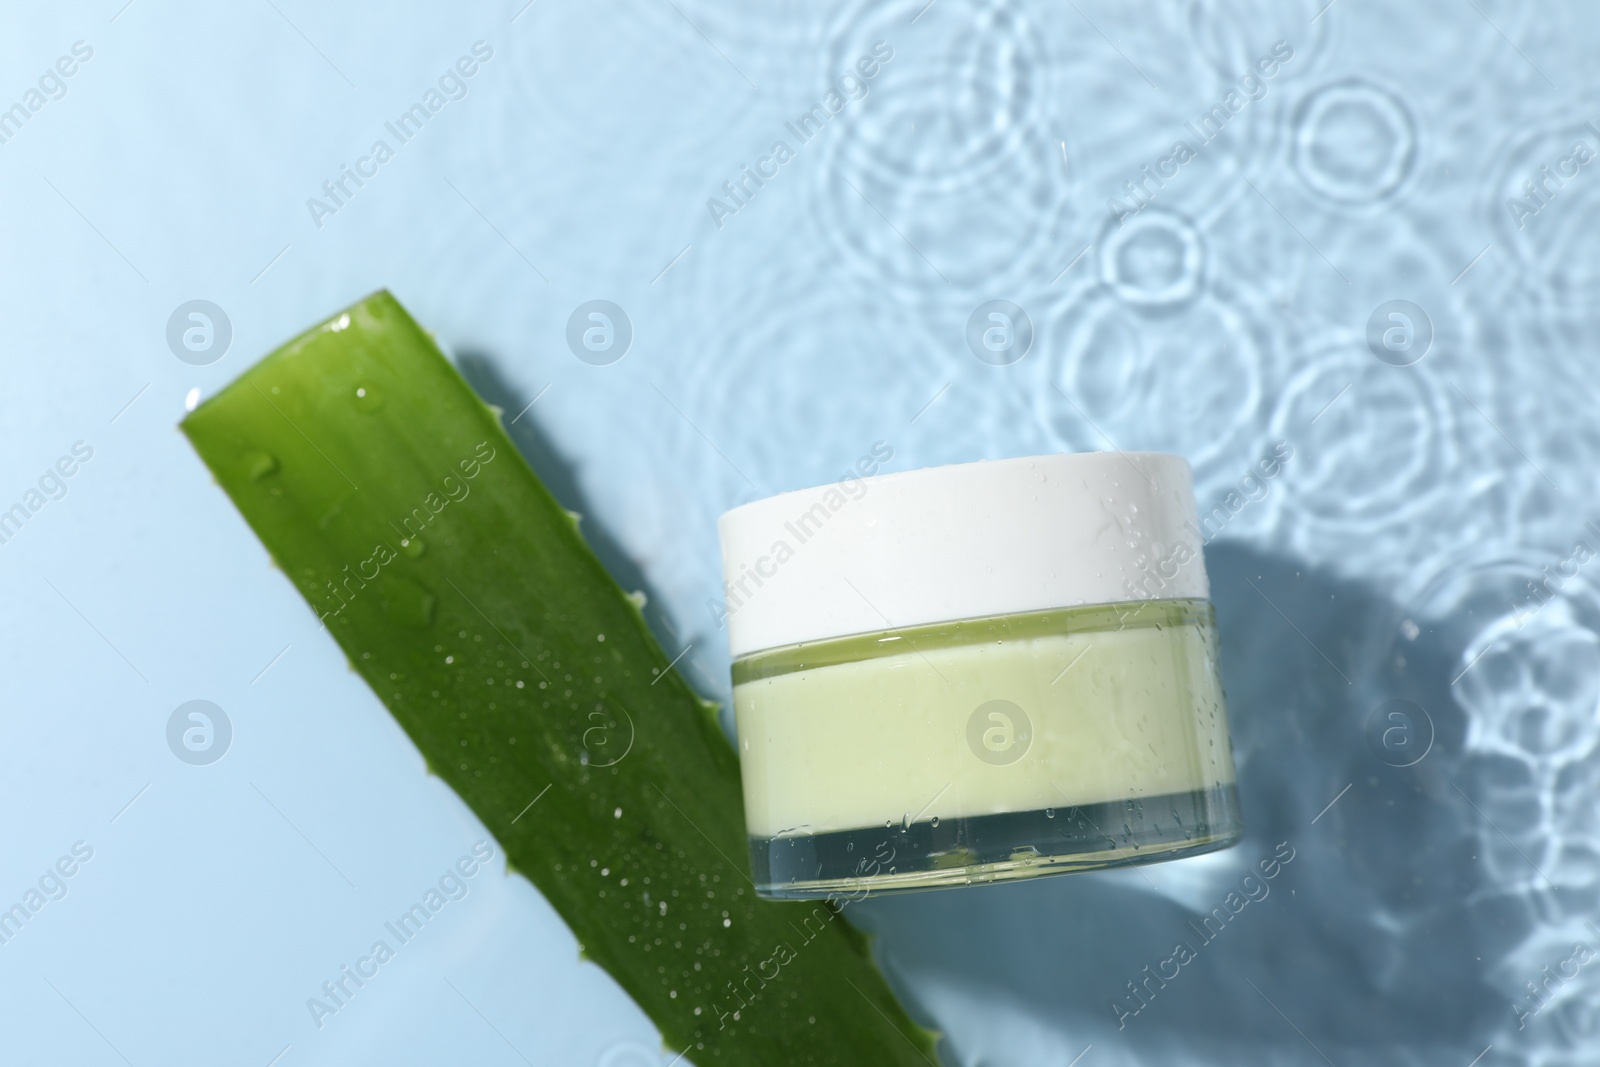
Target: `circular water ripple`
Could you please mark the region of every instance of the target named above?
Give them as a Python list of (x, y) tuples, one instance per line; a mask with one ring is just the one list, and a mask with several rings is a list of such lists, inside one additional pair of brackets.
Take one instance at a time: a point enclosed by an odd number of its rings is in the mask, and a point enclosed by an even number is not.
[(1585, 530), (1570, 544), (1547, 555), (1526, 551), (1453, 562), (1414, 596), (1409, 611), (1413, 619), (1431, 620), (1447, 633), (1448, 646), (1461, 648), (1452, 667), (1451, 694), (1469, 719), (1467, 748), (1551, 768), (1592, 756), (1600, 739), (1600, 590), (1593, 581), (1600, 572), (1600, 534)]
[(1379, 362), (1368, 349), (1363, 334), (1328, 338), (1307, 355), (1302, 369), (1288, 383), (1271, 417), (1271, 435), (1294, 444), (1293, 476), (1285, 480), (1293, 510), (1317, 523), (1359, 530), (1389, 525), (1428, 512), (1448, 490), (1443, 476), (1452, 466), (1456, 452), (1455, 422), (1440, 383), (1425, 363), (1399, 369)]
[[(1048, 70), (1036, 30), (1016, 8), (972, 0), (939, 16), (966, 20), (972, 31), (951, 35), (943, 50), (929, 57), (911, 52), (904, 28), (918, 6), (902, 5), (852, 11), (838, 21), (828, 76), (836, 82), (879, 42), (896, 53), (866, 86), (867, 96), (846, 106), (818, 133), (824, 158), (816, 169), (815, 210), (825, 237), (843, 251), (846, 264), (875, 284), (887, 283), (911, 297), (926, 297), (931, 286), (949, 285), (964, 291), (1014, 291), (1029, 275), (1051, 276), (1064, 264), (1067, 170), (1059, 145), (1043, 132), (1044, 71)], [(815, 151), (810, 140), (796, 151)]]
[[(1311, 560), (1337, 560), (1340, 567), (1360, 567), (1381, 583), (1402, 577), (1454, 547), (1481, 541), (1481, 530), (1503, 522), (1511, 507), (1504, 478), (1510, 462), (1525, 466), (1500, 436), (1455, 393), (1460, 389), (1537, 461), (1538, 442), (1521, 429), (1538, 418), (1520, 409), (1515, 417), (1488, 401), (1524, 396), (1531, 407), (1542, 391), (1505, 386), (1529, 371), (1514, 358), (1521, 345), (1497, 325), (1500, 318), (1470, 286), (1471, 274), (1454, 287), (1450, 283), (1481, 247), (1455, 223), (1393, 211), (1340, 217), (1326, 233), (1307, 226), (1308, 235), (1351, 279), (1346, 285), (1302, 238), (1267, 210), (1229, 229), (1229, 240), (1208, 247), (1210, 286), (1226, 288), (1234, 278), (1250, 279), (1237, 298), (1254, 321), (1274, 324), (1282, 353), (1270, 369), (1296, 373), (1295, 390), (1311, 392), (1289, 400), (1304, 412), (1298, 417), (1275, 414), (1271, 438), (1288, 440), (1297, 448), (1284, 483), (1297, 487), (1276, 540)], [(1381, 524), (1358, 517), (1380, 518), (1384, 507), (1366, 508), (1346, 497), (1336, 472), (1320, 468), (1310, 450), (1360, 390), (1356, 384), (1317, 422), (1310, 422), (1355, 376), (1319, 383), (1318, 365), (1344, 346), (1349, 366), (1402, 375), (1416, 373), (1452, 414), (1436, 474), (1460, 489), (1417, 501), (1429, 517), (1426, 538), (1404, 522)], [(1379, 309), (1397, 298), (1416, 302), (1426, 314), (1434, 336), (1428, 352), (1414, 367), (1386, 367), (1369, 347), (1365, 331)], [(1360, 484), (1381, 486), (1390, 478), (1400, 479), (1386, 497), (1405, 502), (1408, 467), (1377, 457), (1378, 479), (1363, 471)], [(1361, 438), (1338, 445), (1356, 454), (1391, 447), (1387, 440)], [(1322, 489), (1296, 485), (1309, 471)], [(1274, 379), (1273, 406), (1285, 403)]]
[(1368, 204), (1390, 198), (1412, 172), (1417, 154), (1417, 124), (1408, 107), (1392, 91), (1364, 79), (1345, 79), (1319, 87), (1307, 95), (1295, 110), (1293, 163), (1298, 174), (1312, 190), (1333, 201), (1343, 204)]
[(1062, 192), (1060, 155), (1036, 140), (1021, 147), (1014, 167), (970, 172), (935, 185), (890, 179), (873, 172), (856, 172), (838, 156), (849, 149), (847, 136), (836, 143), (823, 170), (815, 211), (824, 235), (842, 254), (843, 263), (864, 282), (876, 287), (887, 286), (906, 300), (926, 300), (930, 293), (953, 289), (967, 295), (1011, 294), (1054, 277), (1071, 258), (1066, 235), (1074, 220)]
[(1464, 674), (1458, 684), (1458, 700), (1480, 729), (1475, 742), (1484, 749), (1522, 753), (1533, 759), (1561, 761), (1590, 752), (1596, 739), (1596, 708), (1600, 690), (1600, 635), (1577, 620), (1563, 597), (1540, 610), (1531, 604), (1521, 609), (1532, 618), (1506, 617), (1485, 628), (1464, 651)]
[[(904, 446), (908, 423), (935, 393), (941, 381), (937, 353), (956, 346), (927, 333), (920, 317), (899, 305), (847, 287), (800, 284), (782, 268), (741, 264), (743, 278), (713, 268), (701, 280), (695, 356), (677, 361), (674, 376), (656, 381), (706, 442), (694, 451), (700, 466), (717, 479), (734, 467), (745, 498), (834, 481), (880, 440), (896, 450)], [(981, 403), (971, 417), (989, 433), (1002, 429), (983, 418)]]
[[(1273, 38), (1239, 34), (1232, 26), (1178, 19), (1149, 19), (1126, 14), (1113, 19), (1097, 11), (1096, 26), (1117, 41), (1114, 52), (1085, 18), (1069, 10), (1053, 56), (1059, 86), (1050, 120), (1072, 166), (1074, 197), (1104, 218), (1127, 218), (1151, 204), (1186, 215), (1204, 228), (1242, 198), (1254, 195), (1240, 178), (1259, 174), (1271, 165), (1282, 129), (1279, 117), (1291, 95), (1290, 86), (1305, 57), (1297, 49), (1287, 63), (1272, 59)], [(1265, 59), (1275, 74), (1265, 78), (1256, 65)]]
[(1198, 294), (1203, 281), (1205, 249), (1199, 233), (1188, 220), (1168, 211), (1152, 208), (1120, 224), (1109, 223), (1097, 244), (1101, 279), (1120, 298), (1130, 304), (1145, 307), (1161, 307), (1186, 302)]
[(1524, 280), (1536, 291), (1565, 307), (1589, 307), (1600, 290), (1600, 258), (1593, 253), (1593, 235), (1600, 230), (1600, 124), (1592, 120), (1600, 108), (1593, 100), (1542, 121), (1531, 121), (1495, 153), (1497, 164), (1481, 197), (1498, 245), (1507, 250)]
[(1296, 55), (1280, 76), (1287, 80), (1299, 79), (1315, 68), (1327, 50), (1329, 18), (1313, 18), (1322, 11), (1328, 0), (1190, 0), (1186, 7), (1188, 38), (1220, 78), (1235, 79), (1247, 72), (1259, 58), (1263, 48), (1281, 39), (1292, 46)]
[(1026, 141), (1037, 138), (1048, 94), (1048, 74), (1052, 66), (1041, 50), (1042, 36), (1020, 8), (991, 0), (947, 0), (936, 13), (939, 20), (958, 20), (963, 30), (944, 36), (941, 50), (930, 56), (909, 47), (907, 29), (911, 18), (927, 5), (923, 2), (866, 5), (842, 10), (831, 26), (826, 84), (833, 85), (877, 45), (895, 51), (870, 84), (860, 112), (845, 111), (839, 160), (860, 173), (875, 173), (885, 180), (909, 182), (930, 190), (961, 189), (987, 170), (1008, 168)]
[(1042, 357), (1036, 365), (1041, 379), (1032, 391), (1038, 417), (1064, 448), (1150, 450), (1184, 454), (1194, 468), (1197, 485), (1213, 478), (1236, 479), (1245, 443), (1260, 429), (1263, 391), (1263, 356), (1256, 330), (1234, 305), (1211, 295), (1153, 313), (1125, 301), (1109, 286), (1094, 286), (1041, 324)]

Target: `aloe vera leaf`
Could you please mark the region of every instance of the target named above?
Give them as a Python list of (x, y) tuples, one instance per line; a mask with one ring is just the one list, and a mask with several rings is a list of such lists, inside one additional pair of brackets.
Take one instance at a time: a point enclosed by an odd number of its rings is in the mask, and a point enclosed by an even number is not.
[(185, 419), (181, 427), (267, 549), (438, 774), (454, 788), (502, 844), (510, 867), (528, 876), (572, 928), (585, 956), (607, 970), (657, 1024), (669, 1049), (699, 1064), (933, 1064), (936, 1035), (913, 1024), (871, 960), (865, 940), (826, 907), (758, 900), (749, 879), (737, 757), (716, 724), (715, 713), (670, 666), (635, 605), (605, 572), (566, 513), (518, 455), (498, 420), (395, 299), (380, 291), (286, 343)]

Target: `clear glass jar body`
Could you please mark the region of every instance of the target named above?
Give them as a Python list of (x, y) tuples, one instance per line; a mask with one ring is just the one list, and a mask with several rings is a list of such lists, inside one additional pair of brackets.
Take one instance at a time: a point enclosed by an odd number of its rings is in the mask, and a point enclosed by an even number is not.
[(746, 656), (734, 663), (733, 678), (747, 820), (757, 891), (768, 897), (807, 898), (979, 883), (1169, 859), (1225, 847), (1241, 835), (1233, 761), (1216, 659), (1215, 618), (1206, 600), (1147, 600), (952, 622), (809, 643)]

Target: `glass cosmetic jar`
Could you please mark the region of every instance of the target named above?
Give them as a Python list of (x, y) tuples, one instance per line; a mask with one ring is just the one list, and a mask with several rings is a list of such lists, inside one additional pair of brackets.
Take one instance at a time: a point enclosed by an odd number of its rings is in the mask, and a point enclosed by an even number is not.
[(850, 474), (827, 486), (779, 495), (732, 509), (719, 520), (743, 792), (756, 888), (764, 897), (807, 898), (972, 884), (1170, 859), (1226, 847), (1241, 835), (1232, 756), (1216, 658), (1217, 644), (1188, 465), (1179, 457), (1144, 453), (1088, 453), (964, 464), (870, 477)]

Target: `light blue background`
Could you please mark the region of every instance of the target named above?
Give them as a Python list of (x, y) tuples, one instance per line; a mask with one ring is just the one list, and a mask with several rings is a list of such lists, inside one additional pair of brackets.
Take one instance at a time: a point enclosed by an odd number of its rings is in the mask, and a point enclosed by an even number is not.
[[(706, 694), (726, 699), (727, 653), (707, 605), (719, 596), (714, 518), (740, 501), (829, 480), (882, 439), (898, 468), (1063, 450), (1160, 448), (1190, 457), (1203, 510), (1222, 504), (1275, 441), (1295, 452), (1209, 546), (1249, 836), (1235, 851), (1161, 867), (868, 903), (858, 913), (906, 1000), (961, 1064), (1577, 1064), (1591, 1062), (1600, 1025), (1600, 968), (1584, 968), (1518, 1030), (1525, 986), (1597, 936), (1600, 593), (1579, 561), (1536, 613), (1525, 587), (1585, 543), (1596, 551), (1595, 297), (1600, 294), (1600, 162), (1578, 169), (1523, 226), (1506, 203), (1583, 141), (1598, 151), (1594, 12), (1585, 4), (1302, 2), (714, 4), (706, 0), (368, 5), (103, 0), (0, 9), (0, 106), (10, 106), (80, 39), (94, 55), (0, 150), (0, 508), (10, 507), (78, 440), (94, 455), (1, 549), (1, 903), (10, 903), (80, 839), (94, 855), (0, 952), (0, 1057), (9, 1063), (290, 1065), (345, 1062), (665, 1065), (655, 1032), (527, 883), (494, 864), (321, 1030), (304, 1004), (484, 833), (358, 680), (175, 429), (192, 389), (208, 396), (285, 338), (374, 288), (389, 287), (511, 418), (520, 442), (625, 583), (646, 588), (662, 643)], [(1120, 1031), (1111, 1002), (1280, 840), (1297, 851), (1272, 891)], [(316, 225), (305, 204), (480, 39), (494, 58), (335, 215)], [(232, 320), (232, 347), (209, 367), (181, 363), (164, 340), (172, 309), (194, 297), (216, 301)], [(999, 297), (1028, 310), (1034, 347), (1011, 367), (979, 362), (964, 341), (972, 309)], [(567, 315), (595, 297), (626, 308), (635, 338), (621, 362), (596, 368), (567, 350)], [(235, 733), (220, 763), (190, 767), (166, 748), (167, 716), (195, 697), (222, 705)], [(1426, 759), (1404, 770), (1368, 742), (1368, 714), (1393, 696), (1415, 701), (1435, 734)], [(1373, 310), (1398, 298), (1423, 308), (1434, 340), (1412, 367), (1382, 363), (1365, 340)], [(784, 130), (881, 39), (894, 58), (807, 144)], [(1187, 129), (1281, 40), (1294, 53), (1206, 145)], [(780, 138), (796, 157), (720, 227), (705, 203)], [(1119, 228), (1107, 203), (1184, 138), (1198, 153)]]

